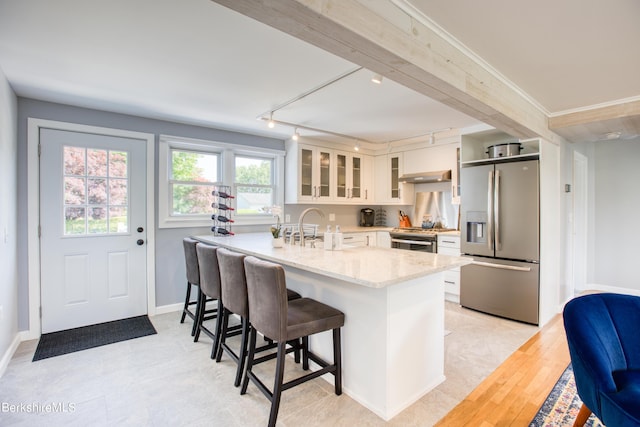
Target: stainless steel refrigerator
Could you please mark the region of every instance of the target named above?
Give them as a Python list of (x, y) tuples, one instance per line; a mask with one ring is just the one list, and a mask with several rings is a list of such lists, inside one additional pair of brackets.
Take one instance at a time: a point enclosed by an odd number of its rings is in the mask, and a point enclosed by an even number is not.
[(500, 162), (462, 167), (460, 174), (461, 190), (461, 252), (473, 257), (473, 263), (461, 268), (460, 298), (461, 306), (503, 317), (533, 324), (539, 324), (539, 160), (527, 160), (523, 161)]

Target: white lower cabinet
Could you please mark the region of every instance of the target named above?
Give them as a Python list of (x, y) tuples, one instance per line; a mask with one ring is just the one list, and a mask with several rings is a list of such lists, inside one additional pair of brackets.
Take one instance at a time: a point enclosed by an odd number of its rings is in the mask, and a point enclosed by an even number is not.
[[(460, 301), (460, 268), (455, 268), (444, 272), (444, 277), (445, 299), (452, 302), (459, 303)], [(460, 235), (439, 234), (438, 236), (437, 249), (437, 253), (440, 254), (455, 256), (460, 256)]]
[(376, 232), (358, 232), (356, 233), (343, 233), (343, 244), (347, 246), (359, 247), (370, 246), (376, 246)]
[(375, 233), (376, 235), (376, 246), (383, 248), (391, 248), (391, 240), (390, 233), (387, 231), (379, 231)]

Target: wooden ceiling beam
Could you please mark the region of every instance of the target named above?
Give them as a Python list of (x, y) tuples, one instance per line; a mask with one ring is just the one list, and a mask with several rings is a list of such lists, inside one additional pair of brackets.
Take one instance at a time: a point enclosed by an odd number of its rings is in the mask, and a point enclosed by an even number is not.
[(391, 20), (357, 0), (211, 0), (382, 75), (444, 104), (517, 137), (526, 138), (541, 137), (558, 144), (564, 139), (549, 129), (547, 114), (507, 83), (489, 71), (480, 63), (447, 40), (420, 20), (401, 10), (390, 1), (385, 6), (393, 9), (395, 17)]

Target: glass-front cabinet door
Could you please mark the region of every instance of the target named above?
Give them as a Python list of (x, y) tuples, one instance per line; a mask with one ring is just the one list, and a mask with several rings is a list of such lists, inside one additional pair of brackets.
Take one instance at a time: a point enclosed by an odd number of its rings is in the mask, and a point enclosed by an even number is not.
[(339, 199), (345, 199), (348, 197), (347, 190), (347, 155), (339, 153), (336, 156), (336, 197)]
[(313, 191), (313, 150), (304, 148), (302, 148), (300, 154), (300, 196), (305, 197), (311, 198), (314, 196)]
[(362, 196), (362, 158), (354, 156), (353, 155), (351, 165), (351, 186), (350, 197), (354, 199), (360, 199)]
[(317, 193), (316, 197), (329, 199), (330, 195), (330, 181), (331, 159), (331, 153), (327, 151), (319, 150), (319, 180)]
[(393, 199), (400, 199), (400, 184), (399, 180), (400, 172), (400, 160), (399, 156), (392, 156), (390, 159), (390, 184), (391, 182), (390, 191), (390, 197)]
[(332, 195), (332, 179), (331, 175), (333, 166), (333, 155), (331, 151), (317, 147), (309, 146), (300, 146), (298, 153), (298, 170), (299, 176), (297, 202), (303, 201), (310, 202), (324, 200), (329, 200)]

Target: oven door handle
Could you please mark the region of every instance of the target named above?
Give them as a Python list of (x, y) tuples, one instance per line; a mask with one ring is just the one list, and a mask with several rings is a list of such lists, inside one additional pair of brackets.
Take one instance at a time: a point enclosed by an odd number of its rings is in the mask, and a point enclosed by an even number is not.
[(396, 239), (392, 238), (391, 241), (393, 243), (401, 243), (414, 244), (426, 246), (432, 246), (434, 242), (428, 241), (420, 241), (401, 239)]

